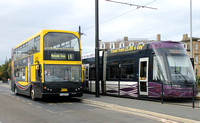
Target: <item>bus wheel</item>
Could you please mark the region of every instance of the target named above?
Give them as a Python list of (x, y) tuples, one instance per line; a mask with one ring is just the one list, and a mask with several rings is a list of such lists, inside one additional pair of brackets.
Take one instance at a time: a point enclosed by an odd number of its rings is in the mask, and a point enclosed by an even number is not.
[(15, 95), (18, 95), (18, 93), (16, 85), (14, 87), (14, 91)]
[(36, 100), (35, 95), (35, 91), (33, 87), (31, 89), (31, 98), (34, 102)]

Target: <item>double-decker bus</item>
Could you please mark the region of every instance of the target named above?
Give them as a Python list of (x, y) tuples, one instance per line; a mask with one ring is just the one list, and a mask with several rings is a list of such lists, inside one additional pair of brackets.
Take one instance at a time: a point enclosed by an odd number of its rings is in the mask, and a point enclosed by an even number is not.
[(11, 89), (15, 94), (22, 94), (30, 96), (34, 100), (38, 98), (42, 98), (49, 95), (50, 96), (54, 95), (61, 96), (83, 96), (82, 85), (82, 55), (80, 39), (79, 32), (66, 31), (62, 30), (42, 30), (13, 48), (12, 50), (11, 71), (12, 76)]
[[(187, 52), (183, 47), (181, 43), (177, 42), (167, 41), (163, 41), (161, 42), (154, 42), (136, 45), (117, 49), (113, 49), (106, 51), (104, 51), (102, 56), (100, 56), (100, 86), (100, 92), (105, 94), (119, 96), (139, 97), (143, 97), (160, 98), (163, 93), (163, 97), (168, 98), (193, 98), (193, 86), (196, 81), (192, 65)], [(84, 75), (84, 89), (90, 92), (95, 92), (95, 61), (94, 57), (85, 57), (85, 59), (83, 54), (83, 64), (85, 68)], [(194, 95), (198, 94), (197, 93), (197, 89), (198, 88), (194, 87)]]

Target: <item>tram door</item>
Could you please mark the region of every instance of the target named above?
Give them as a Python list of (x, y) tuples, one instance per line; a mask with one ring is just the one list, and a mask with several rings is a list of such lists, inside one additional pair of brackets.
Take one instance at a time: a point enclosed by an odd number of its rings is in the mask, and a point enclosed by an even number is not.
[(140, 58), (139, 63), (139, 94), (142, 95), (148, 95), (148, 72), (149, 58)]

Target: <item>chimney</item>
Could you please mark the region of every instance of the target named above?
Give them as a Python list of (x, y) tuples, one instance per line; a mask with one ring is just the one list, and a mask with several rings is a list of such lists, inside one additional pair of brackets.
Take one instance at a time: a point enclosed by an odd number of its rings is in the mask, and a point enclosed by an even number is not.
[(128, 41), (128, 36), (125, 36), (124, 39), (124, 41)]
[(161, 35), (159, 34), (157, 34), (157, 41), (161, 41)]
[(182, 40), (188, 40), (188, 34), (183, 34), (183, 36)]

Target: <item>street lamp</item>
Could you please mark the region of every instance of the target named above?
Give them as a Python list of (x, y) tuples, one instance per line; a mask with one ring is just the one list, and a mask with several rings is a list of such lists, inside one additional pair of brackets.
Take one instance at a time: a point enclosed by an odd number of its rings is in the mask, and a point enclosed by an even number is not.
[(193, 54), (192, 43), (192, 0), (190, 0), (190, 58), (193, 58)]

